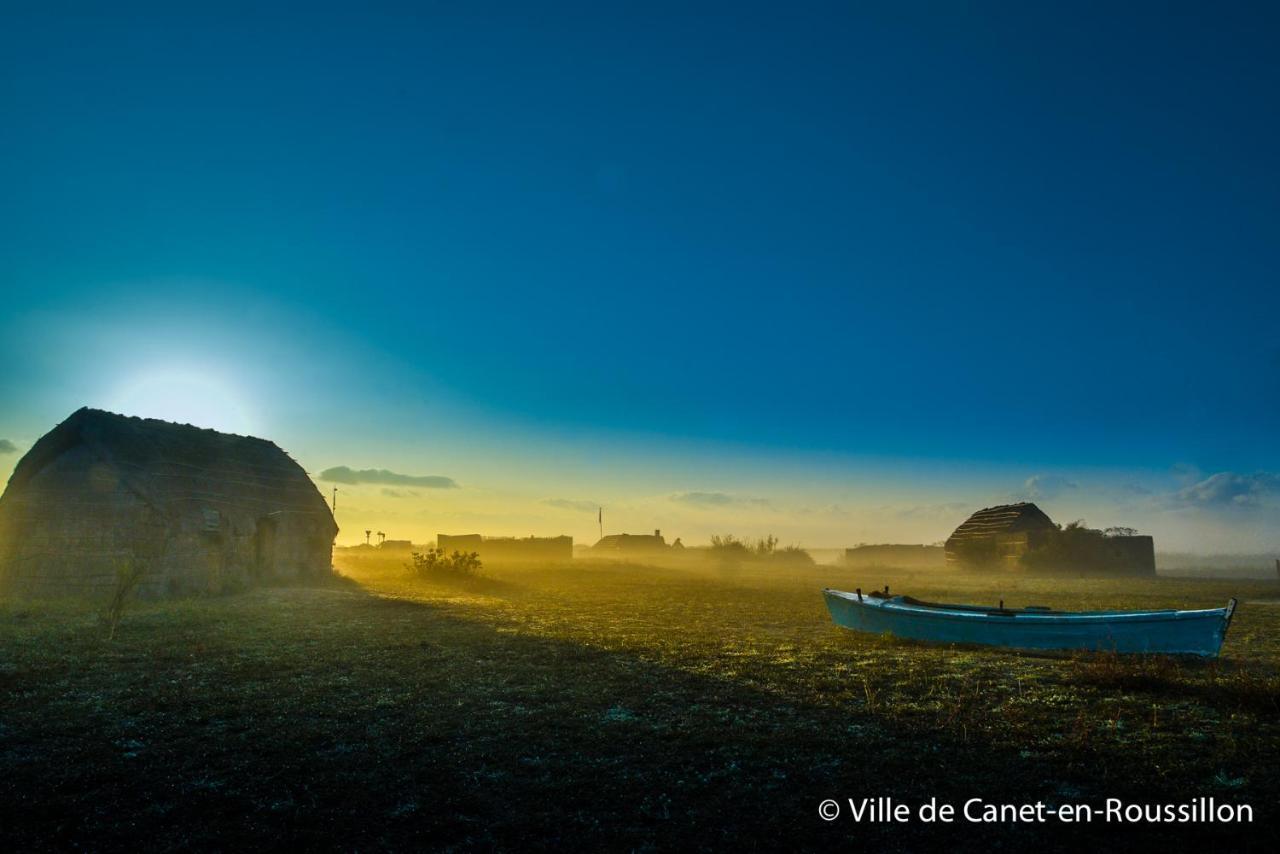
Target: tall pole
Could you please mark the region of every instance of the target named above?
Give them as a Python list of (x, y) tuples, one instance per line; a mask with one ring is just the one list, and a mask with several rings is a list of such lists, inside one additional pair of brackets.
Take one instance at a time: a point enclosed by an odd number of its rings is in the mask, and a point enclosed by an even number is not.
[(338, 489), (336, 486), (333, 489), (332, 510), (336, 515), (336, 502)]
[[(603, 534), (602, 517), (603, 511), (602, 507), (600, 507), (598, 516), (598, 520), (600, 533), (600, 539), (603, 540)], [(1280, 562), (1277, 563), (1280, 564)], [(1277, 570), (1280, 571), (1280, 569)]]

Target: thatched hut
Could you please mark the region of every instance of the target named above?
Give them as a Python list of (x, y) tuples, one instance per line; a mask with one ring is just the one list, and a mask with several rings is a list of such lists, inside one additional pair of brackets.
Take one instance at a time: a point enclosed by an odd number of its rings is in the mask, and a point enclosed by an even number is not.
[(1135, 534), (1131, 529), (1094, 530), (1078, 522), (1060, 528), (1035, 503), (1023, 502), (986, 508), (976, 512), (955, 530), (945, 544), (945, 558), (949, 566), (981, 568), (1002, 567), (1007, 569), (1068, 573), (1118, 575), (1155, 575), (1153, 537)]
[(985, 508), (974, 513), (952, 533), (945, 543), (945, 558), (948, 565), (983, 565), (1000, 563), (1010, 568), (1017, 568), (1023, 556), (1057, 531), (1057, 525), (1034, 503), (1023, 502)]
[(45, 596), (105, 594), (115, 588), (119, 573), (140, 570), (139, 595), (217, 592), (268, 579), (321, 578), (331, 572), (332, 543), (338, 530), (329, 507), (303, 469), (274, 443), (266, 440), (82, 408), (39, 440), (18, 463), (0, 500), (0, 589), (19, 594)]

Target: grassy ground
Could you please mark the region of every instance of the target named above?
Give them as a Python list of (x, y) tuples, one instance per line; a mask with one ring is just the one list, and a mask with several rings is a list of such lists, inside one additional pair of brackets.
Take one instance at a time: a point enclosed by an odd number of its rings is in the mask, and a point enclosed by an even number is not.
[[(321, 589), (278, 588), (218, 599), (135, 605), (110, 643), (94, 610), (72, 604), (0, 602), (0, 840), (14, 848), (123, 847), (540, 848), (582, 845), (613, 850), (815, 848), (865, 842), (890, 850), (1006, 848), (1034, 844), (1052, 851), (1099, 839), (1107, 849), (1210, 838), (1221, 849), (1265, 848), (1275, 839), (1280, 805), (1280, 604), (1275, 582), (1162, 580), (1113, 582), (990, 578), (830, 569), (694, 571), (605, 564), (530, 569), (491, 567), (477, 580), (410, 581), (399, 562), (347, 558), (341, 581)], [(1219, 606), (1233, 594), (1244, 601), (1218, 663), (1097, 656), (1034, 656), (987, 650), (938, 648), (852, 634), (832, 627), (818, 592), (822, 588), (885, 585), (926, 597), (1071, 607)], [(1090, 802), (1181, 803), (1199, 795), (1253, 806), (1256, 822), (1247, 826), (1006, 824), (892, 825), (820, 820), (819, 801), (879, 796), (903, 802)]]

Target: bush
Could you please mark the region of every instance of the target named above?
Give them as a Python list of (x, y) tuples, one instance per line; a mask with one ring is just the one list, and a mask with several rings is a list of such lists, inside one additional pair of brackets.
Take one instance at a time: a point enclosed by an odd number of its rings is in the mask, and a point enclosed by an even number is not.
[(752, 541), (740, 539), (731, 534), (713, 535), (711, 539), (710, 554), (724, 565), (736, 565), (745, 561), (769, 562), (771, 563), (814, 564), (812, 557), (801, 546), (793, 545), (779, 548), (779, 541), (773, 534)]
[(771, 534), (766, 537), (757, 540), (753, 549), (757, 557), (764, 558), (772, 557), (777, 549), (778, 541), (776, 537)]
[(746, 542), (737, 538), (731, 534), (724, 535), (712, 535), (709, 553), (722, 564), (728, 566), (735, 565), (752, 556), (754, 551)]
[(108, 640), (113, 640), (130, 596), (137, 584), (147, 572), (148, 566), (147, 562), (136, 558), (115, 561), (116, 585), (104, 611), (103, 617), (108, 627)]
[(478, 552), (463, 553), (455, 550), (450, 556), (441, 549), (432, 548), (422, 552), (412, 552), (412, 565), (407, 568), (417, 577), (428, 577), (444, 575), (474, 575), (483, 567)]
[(798, 545), (790, 545), (778, 550), (772, 554), (772, 559), (778, 562), (795, 564), (814, 565), (815, 562), (811, 555), (803, 548)]

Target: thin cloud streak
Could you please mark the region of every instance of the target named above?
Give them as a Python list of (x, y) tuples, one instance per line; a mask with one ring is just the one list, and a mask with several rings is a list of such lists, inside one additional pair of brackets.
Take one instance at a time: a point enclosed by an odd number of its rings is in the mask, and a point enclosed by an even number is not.
[(323, 470), (318, 477), (322, 481), (349, 485), (366, 484), (378, 484), (396, 486), (410, 486), (447, 489), (459, 488), (457, 482), (449, 477), (434, 475), (425, 475), (419, 476), (402, 474), (383, 469), (354, 470), (346, 466), (339, 466)]

